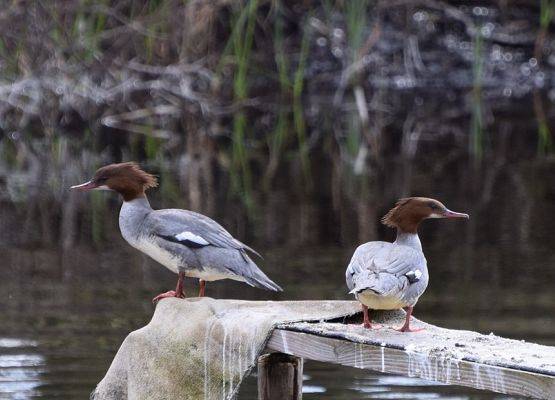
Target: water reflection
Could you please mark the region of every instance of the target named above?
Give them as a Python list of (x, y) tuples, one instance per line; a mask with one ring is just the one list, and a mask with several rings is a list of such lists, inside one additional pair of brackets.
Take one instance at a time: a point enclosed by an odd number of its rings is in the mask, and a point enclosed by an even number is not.
[[(486, 392), (412, 378), (383, 375), (369, 371), (311, 361), (306, 361), (304, 367), (310, 373), (303, 378), (303, 399), (314, 400), (341, 400), (364, 399), (411, 399), (472, 400), (516, 400), (521, 398)], [(238, 398), (245, 399), (255, 399), (257, 392), (256, 381), (255, 377), (248, 377)]]
[[(183, 207), (206, 213), (221, 222), (237, 237), (261, 251), (265, 257), (260, 266), (286, 290), (283, 294), (268, 293), (233, 282), (209, 284), (208, 296), (254, 299), (347, 299), (343, 271), (355, 246), (362, 241), (394, 238), (378, 221), (395, 199), (407, 195), (426, 195), (440, 199), (453, 209), (468, 212), (472, 217), (466, 224), (426, 222), (420, 231), (432, 281), (415, 312), (416, 316), (447, 327), (468, 329), (555, 344), (555, 297), (551, 284), (555, 279), (554, 229), (555, 223), (555, 163), (551, 157), (538, 157), (536, 124), (517, 107), (499, 114), (490, 128), (489, 143), (481, 163), (476, 164), (470, 158), (463, 130), (449, 103), (438, 115), (411, 105), (408, 115), (383, 127), (380, 158), (331, 146), (311, 152), (312, 185), (307, 185), (297, 158), (280, 162), (268, 185), (253, 184), (249, 202), (232, 190), (226, 154), (214, 145), (195, 145), (193, 153), (170, 150), (167, 155), (142, 162), (146, 168), (159, 174), (161, 187), (151, 193), (151, 201), (154, 207)], [(66, 190), (70, 185), (84, 181), (99, 165), (113, 161), (110, 152), (125, 154), (125, 159), (140, 158), (128, 144), (111, 144), (105, 152), (85, 150), (79, 139), (61, 136), (54, 141), (2, 139), (0, 145), (0, 299), (0, 386), (0, 396), (85, 398), (105, 371), (124, 335), (148, 322), (153, 310), (149, 298), (175, 284), (173, 275), (127, 246), (116, 226), (120, 200), (107, 192), (86, 196)], [(345, 368), (307, 363), (306, 398), (331, 399), (354, 398), (444, 398), (497, 398), (493, 395), (465, 389), (381, 376)], [(260, 161), (252, 182), (261, 182), (266, 173), (264, 157)], [(244, 398), (253, 398), (256, 389), (251, 379), (242, 392)]]

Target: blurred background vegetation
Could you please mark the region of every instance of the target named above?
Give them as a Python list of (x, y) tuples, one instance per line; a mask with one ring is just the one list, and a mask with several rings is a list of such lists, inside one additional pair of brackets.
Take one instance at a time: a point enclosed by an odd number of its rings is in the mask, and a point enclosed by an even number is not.
[[(284, 161), (294, 161), (291, 167), (299, 170), (308, 189), (312, 182), (313, 159), (322, 155), (358, 174), (383, 167), (382, 157), (394, 151), (410, 157), (424, 140), (439, 142), (447, 136), (479, 162), (495, 139), (487, 135), (498, 103), (533, 95), (538, 156), (552, 151), (552, 138), (546, 101), (550, 101), (555, 55), (549, 30), (553, 14), (552, 0), (520, 2), (495, 1), (473, 6), (464, 2), (416, 1), (233, 1), (123, 0), (38, 2), (10, 0), (0, 14), (0, 126), (3, 152), (12, 154), (8, 160), (21, 162), (21, 147), (38, 136), (47, 139), (53, 154), (70, 139), (94, 153), (106, 151), (107, 157), (146, 160), (156, 165), (156, 160), (188, 154), (223, 165), (231, 171), (231, 187), (248, 202), (253, 183), (271, 186)], [(400, 137), (388, 133), (399, 112), (410, 114)], [(442, 123), (426, 126), (426, 117), (432, 115)]]
[[(476, 329), (555, 344), (554, 282), (555, 168), (553, 137), (555, 83), (554, 0), (527, 1), (350, 0), (294, 1), (264, 0), (79, 0), (41, 1), (5, 0), (0, 10), (0, 255), (6, 266), (0, 270), (1, 335), (27, 340), (9, 350), (0, 343), (0, 374), (6, 378), (0, 390), (54, 396), (83, 397), (101, 377), (124, 335), (147, 321), (152, 311), (148, 300), (154, 292), (170, 288), (175, 278), (124, 245), (117, 228), (118, 198), (100, 192), (86, 197), (67, 188), (88, 178), (97, 167), (112, 162), (135, 160), (160, 177), (160, 188), (150, 194), (154, 207), (184, 207), (215, 217), (235, 235), (263, 252), (262, 268), (287, 290), (282, 298), (347, 298), (342, 274), (354, 247), (364, 241), (394, 237), (378, 221), (397, 198), (409, 195), (435, 196), (453, 209), (471, 213), (469, 224), (426, 224), (421, 232), (433, 279), (420, 303), (416, 315), (448, 327)], [(353, 392), (345, 389), (336, 369), (312, 372), (332, 391), (328, 398), (351, 398), (364, 392), (368, 381)], [(226, 282), (209, 287), (208, 294), (217, 297), (265, 298), (269, 295)], [(2, 354), (12, 355), (20, 351), (29, 356), (25, 385), (3, 369)]]
[(429, 146), (449, 148), (449, 158), (467, 158), (469, 168), (480, 168), (501, 140), (496, 114), (510, 113), (518, 130), (534, 131), (524, 138), (509, 138), (504, 153), (523, 150), (517, 141), (526, 141), (526, 157), (549, 157), (553, 149), (551, 129), (555, 47), (550, 31), (554, 2), (549, 0), (520, 2), (494, 1), (479, 3), (425, 1), (288, 1), (270, 0), (226, 1), (134, 0), (112, 1), (9, 1), (0, 12), (0, 174), (7, 182), (7, 193), (20, 193), (10, 174), (14, 169), (30, 171), (34, 160), (56, 164), (52, 183), (67, 182), (59, 173), (71, 158), (78, 159), (84, 171), (63, 171), (71, 181), (100, 165), (115, 160), (139, 160), (160, 173), (164, 197), (179, 202), (184, 191), (188, 207), (213, 214), (216, 201), (205, 200), (216, 181), (233, 198), (240, 198), (252, 216), (256, 211), (255, 193), (278, 186), (280, 177), (307, 195), (324, 185), (317, 171), (326, 162), (332, 176), (325, 184), (336, 200), (346, 175), (362, 183), (381, 180), (392, 156), (410, 160)]

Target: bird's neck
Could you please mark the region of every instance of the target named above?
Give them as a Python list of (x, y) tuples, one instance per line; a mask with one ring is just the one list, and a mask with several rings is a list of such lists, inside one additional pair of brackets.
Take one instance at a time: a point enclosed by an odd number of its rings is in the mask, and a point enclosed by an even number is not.
[(146, 217), (149, 213), (153, 211), (148, 200), (145, 196), (141, 196), (129, 201), (124, 201), (121, 208), (119, 217), (120, 221), (120, 227), (123, 222), (130, 225), (136, 225)]
[(153, 211), (145, 195), (129, 201), (124, 201), (119, 214), (119, 224), (122, 235), (127, 241), (133, 245), (142, 233), (142, 228), (146, 217)]
[(411, 247), (419, 251), (423, 251), (419, 237), (417, 233), (412, 233), (406, 232), (398, 228), (397, 233), (396, 239), (394, 243), (398, 245), (402, 245), (406, 246)]
[(124, 201), (124, 206), (138, 210), (144, 209), (145, 211), (149, 211), (153, 210), (145, 194), (142, 195), (137, 197), (133, 199), (128, 201)]

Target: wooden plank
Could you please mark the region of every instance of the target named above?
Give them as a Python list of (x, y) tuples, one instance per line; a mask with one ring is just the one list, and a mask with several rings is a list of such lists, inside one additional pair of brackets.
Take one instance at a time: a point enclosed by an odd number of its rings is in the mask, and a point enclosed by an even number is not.
[(267, 343), (267, 350), (280, 352), (317, 361), (333, 363), (381, 372), (420, 378), (455, 385), (465, 386), (507, 394), (522, 395), (539, 399), (555, 399), (555, 377), (553, 376), (504, 367), (496, 366), (469, 361), (455, 359), (439, 355), (427, 355), (409, 352), (403, 349), (377, 345), (363, 344), (341, 339), (320, 336), (313, 334), (292, 331), (284, 329), (276, 329)]
[(258, 360), (258, 400), (301, 400), (302, 396), (303, 364), (303, 359), (290, 355), (281, 353), (263, 354)]
[(446, 329), (435, 326), (413, 319), (412, 324), (418, 323), (418, 327), (425, 330), (411, 334), (400, 334), (393, 328), (400, 325), (402, 321), (395, 323), (385, 320), (383, 326), (378, 329), (367, 330), (356, 324), (332, 323), (324, 322), (312, 323), (300, 322), (287, 324), (277, 327), (287, 330), (313, 334), (324, 337), (377, 346), (384, 345), (389, 348), (405, 350), (411, 353), (430, 354), (440, 355), (444, 358), (451, 358), (536, 373), (543, 375), (550, 375), (555, 377), (555, 347), (499, 337), (492, 334), (486, 335), (477, 332)]

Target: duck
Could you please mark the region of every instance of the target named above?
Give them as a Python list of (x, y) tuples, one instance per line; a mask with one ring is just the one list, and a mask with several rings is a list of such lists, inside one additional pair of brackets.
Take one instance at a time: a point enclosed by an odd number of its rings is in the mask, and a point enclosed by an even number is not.
[(282, 291), (282, 288), (267, 277), (250, 257), (249, 253), (262, 257), (255, 250), (236, 239), (223, 227), (211, 218), (196, 212), (180, 209), (165, 209), (155, 210), (151, 207), (145, 192), (158, 185), (157, 178), (141, 169), (136, 162), (125, 162), (107, 165), (98, 169), (90, 181), (70, 187), (78, 191), (107, 190), (117, 192), (123, 200), (119, 215), (119, 226), (122, 236), (131, 246), (145, 254), (178, 275), (176, 288), (153, 297), (154, 303), (164, 298), (172, 297), (185, 298), (184, 278), (199, 278), (199, 297), (204, 297), (206, 282), (228, 279), (244, 282), (251, 286), (272, 291)]
[(396, 239), (393, 243), (381, 241), (373, 241), (362, 244), (355, 251), (346, 270), (346, 283), (349, 290), (362, 305), (363, 319), (363, 326), (368, 329), (372, 329), (372, 323), (369, 314), (369, 310), (386, 310), (405, 309), (405, 321), (402, 327), (395, 329), (401, 332), (415, 332), (422, 329), (414, 329), (410, 327), (410, 319), (415, 305), (428, 286), (429, 277), (427, 263), (417, 231), (420, 223), (426, 219), (442, 218), (449, 219), (469, 219), (468, 214), (451, 211), (438, 200), (422, 197), (411, 197), (398, 200), (393, 208), (382, 218), (381, 223), (397, 230)]

